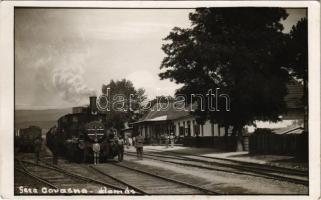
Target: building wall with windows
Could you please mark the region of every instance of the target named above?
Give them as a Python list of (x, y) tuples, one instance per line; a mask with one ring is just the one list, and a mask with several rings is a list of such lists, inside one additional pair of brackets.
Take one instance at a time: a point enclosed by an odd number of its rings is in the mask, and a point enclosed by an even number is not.
[(225, 135), (225, 131), (224, 127), (220, 127), (217, 123), (212, 124), (208, 119), (203, 125), (197, 123), (195, 117), (191, 116), (187, 116), (178, 119), (174, 119), (173, 122), (175, 129), (175, 135), (178, 136), (182, 137), (187, 136), (196, 137), (198, 134), (200, 137), (205, 136), (223, 136)]

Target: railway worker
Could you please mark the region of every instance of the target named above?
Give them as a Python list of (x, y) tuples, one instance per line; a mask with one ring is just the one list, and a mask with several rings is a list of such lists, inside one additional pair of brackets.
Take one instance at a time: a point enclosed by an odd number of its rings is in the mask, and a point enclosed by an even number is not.
[(134, 137), (133, 136), (131, 142), (132, 140), (132, 145), (135, 146), (136, 146), (136, 138)]
[(122, 137), (124, 141), (124, 147), (125, 145), (127, 149), (128, 144), (128, 140), (127, 136), (123, 135), (125, 136), (122, 136)]
[(165, 136), (166, 149), (167, 147), (168, 149), (169, 145), (170, 137), (167, 133)]
[(115, 134), (113, 139), (112, 142), (113, 146), (116, 148), (118, 148), (118, 144), (119, 136), (118, 138), (117, 134)]
[(97, 139), (95, 139), (95, 142), (92, 147), (93, 148), (94, 158), (94, 164), (99, 164), (99, 160), (100, 148), (100, 144), (99, 144)]
[(125, 136), (125, 141), (126, 147), (128, 150), (130, 145), (129, 140), (129, 136), (127, 136), (129, 135)]
[(123, 160), (124, 150), (124, 140), (122, 136), (120, 136), (118, 140), (118, 160), (121, 161)]
[(132, 146), (133, 144), (133, 140), (131, 136), (130, 138), (129, 136), (128, 141), (129, 146)]
[(38, 136), (34, 141), (34, 149), (36, 162), (38, 165), (40, 158), (40, 153), (42, 146), (42, 140), (41, 136)]
[(137, 158), (142, 160), (143, 158), (143, 149), (144, 139), (142, 135), (140, 133), (135, 139), (135, 145), (137, 154)]
[(170, 137), (169, 140), (170, 138), (171, 148), (175, 147), (174, 146), (174, 135), (175, 134), (171, 133)]

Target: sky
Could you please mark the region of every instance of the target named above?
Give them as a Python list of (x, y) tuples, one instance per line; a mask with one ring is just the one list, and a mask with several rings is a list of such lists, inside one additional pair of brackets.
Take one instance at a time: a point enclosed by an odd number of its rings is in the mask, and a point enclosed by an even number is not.
[[(180, 86), (168, 80), (162, 80), (158, 77), (161, 62), (165, 55), (161, 49), (163, 40), (175, 26), (182, 27), (191, 27), (187, 15), (194, 10), (186, 9), (30, 9), (15, 9), (15, 101), (16, 109), (41, 109), (64, 108), (88, 104), (88, 96), (93, 95), (99, 95), (102, 84), (108, 84), (111, 79), (118, 80), (125, 78), (132, 81), (136, 88), (144, 88), (150, 99), (158, 95), (173, 95)], [(305, 10), (295, 9), (288, 9), (289, 17), (283, 23), (286, 33), (298, 20), (306, 15)]]

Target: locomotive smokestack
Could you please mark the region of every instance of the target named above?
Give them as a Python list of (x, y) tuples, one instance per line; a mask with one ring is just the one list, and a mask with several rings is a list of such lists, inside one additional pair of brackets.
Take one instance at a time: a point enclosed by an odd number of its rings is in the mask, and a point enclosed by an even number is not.
[(92, 115), (96, 115), (98, 110), (97, 108), (97, 104), (96, 103), (97, 97), (95, 96), (91, 96), (89, 97), (90, 103), (89, 108), (90, 112)]

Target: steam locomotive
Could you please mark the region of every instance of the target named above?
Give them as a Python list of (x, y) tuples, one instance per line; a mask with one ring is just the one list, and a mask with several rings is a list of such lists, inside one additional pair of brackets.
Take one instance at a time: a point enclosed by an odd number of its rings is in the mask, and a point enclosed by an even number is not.
[(46, 143), (50, 150), (55, 154), (63, 157), (70, 161), (82, 163), (83, 162), (92, 162), (93, 158), (93, 153), (92, 146), (95, 142), (100, 144), (100, 162), (104, 162), (117, 156), (120, 162), (121, 157), (119, 154), (119, 147), (115, 137), (116, 132), (115, 129), (106, 126), (106, 113), (99, 112), (96, 105), (96, 96), (89, 97), (90, 103), (89, 107), (74, 107), (72, 114), (65, 115), (58, 119), (57, 125), (51, 128), (46, 135)]

